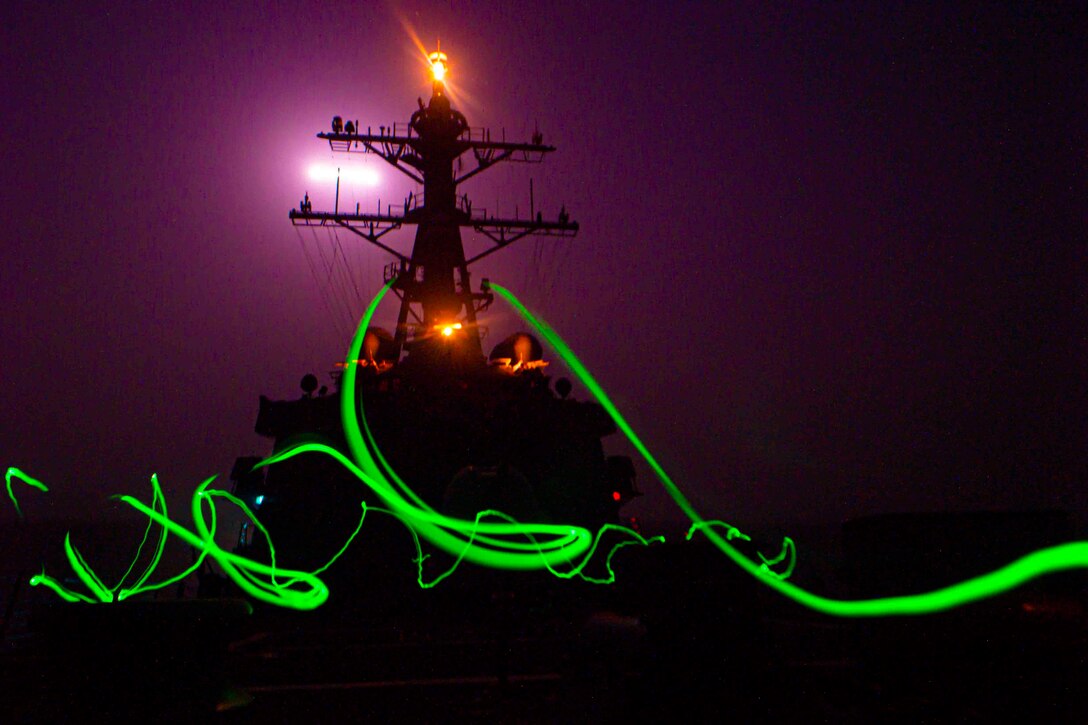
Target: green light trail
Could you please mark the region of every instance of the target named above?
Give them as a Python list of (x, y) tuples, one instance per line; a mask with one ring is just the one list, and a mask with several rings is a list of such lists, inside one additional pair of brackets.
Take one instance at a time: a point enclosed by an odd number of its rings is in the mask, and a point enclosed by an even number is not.
[(1073, 542), (1036, 551), (991, 572), (954, 585), (919, 594), (862, 600), (838, 600), (811, 593), (772, 573), (767, 564), (757, 565), (732, 546), (703, 519), (634, 432), (600, 386), (573, 352), (550, 326), (530, 313), (514, 295), (498, 284), (491, 282), (491, 287), (510, 304), (535, 328), (606, 410), (619, 428), (651, 467), (676, 504), (701, 532), (732, 561), (758, 580), (802, 605), (826, 614), (845, 617), (872, 617), (896, 615), (917, 615), (937, 612), (1000, 594), (1045, 574), (1066, 570), (1088, 567), (1088, 542)]
[[(387, 508), (375, 510), (395, 517), (407, 527), (416, 542), (419, 565), (428, 557), (422, 551), (421, 538), (454, 557), (454, 564), (432, 581), (426, 583), (421, 567), (418, 580), (422, 588), (430, 588), (451, 574), (465, 561), (491, 567), (521, 570), (546, 569), (559, 578), (578, 577), (594, 583), (609, 583), (615, 579), (609, 564), (617, 549), (634, 544), (643, 545), (663, 541), (663, 537), (646, 538), (628, 528), (610, 524), (604, 526), (594, 535), (582, 527), (547, 524), (524, 524), (501, 512), (493, 510), (480, 511), (472, 521), (444, 516), (425, 504), (418, 506), (407, 502), (384, 477), (372, 478), (362, 467), (334, 448), (320, 443), (305, 443), (287, 449), (261, 462), (259, 466), (272, 465), (303, 453), (318, 452), (332, 457), (383, 499)], [(615, 544), (606, 558), (607, 579), (589, 577), (584, 571), (598, 549), (603, 535), (611, 530), (628, 539)], [(376, 471), (376, 462), (363, 447), (364, 465)], [(345, 381), (342, 395), (347, 395), (348, 385)]]
[[(128, 495), (116, 497), (147, 518), (148, 525), (131, 563), (116, 585), (108, 588), (67, 535), (64, 544), (69, 566), (89, 593), (75, 592), (43, 572), (31, 578), (31, 585), (48, 587), (65, 601), (93, 603), (119, 602), (137, 595), (170, 586), (199, 570), (209, 558), (245, 593), (257, 600), (294, 609), (314, 609), (326, 601), (330, 592), (319, 576), (341, 557), (360, 532), (369, 511), (391, 516), (404, 525), (415, 543), (419, 585), (425, 589), (435, 586), (465, 562), (487, 567), (516, 570), (546, 570), (558, 577), (608, 585), (615, 579), (611, 561), (620, 548), (663, 541), (663, 537), (645, 537), (628, 528), (608, 523), (594, 534), (579, 526), (520, 522), (497, 510), (480, 511), (473, 520), (446, 517), (427, 504), (397, 475), (377, 447), (361, 407), (356, 411), (357, 364), (368, 324), (390, 286), (386, 285), (373, 299), (360, 322), (347, 355), (341, 393), (341, 418), (350, 456), (321, 443), (300, 443), (268, 457), (256, 467), (270, 466), (303, 453), (319, 453), (334, 458), (383, 503), (373, 507), (362, 499), (359, 523), (340, 549), (326, 563), (311, 572), (279, 568), (271, 535), (246, 503), (226, 491), (210, 488), (215, 476), (199, 484), (191, 498), (191, 530), (170, 518), (157, 476), (151, 476), (152, 496), (150, 505)], [(552, 328), (528, 311), (512, 293), (494, 282), (490, 287), (523, 316), (593, 395), (654, 472), (677, 506), (692, 521), (686, 539), (700, 532), (740, 568), (774, 590), (800, 604), (826, 614), (845, 617), (867, 617), (928, 614), (1000, 594), (1047, 573), (1088, 567), (1088, 542), (1075, 542), (1038, 550), (992, 572), (947, 587), (919, 594), (863, 600), (842, 600), (819, 596), (787, 581), (796, 564), (796, 548), (790, 537), (784, 537), (780, 554), (770, 559), (757, 551), (761, 564), (747, 557), (728, 542), (751, 539), (738, 529), (721, 521), (703, 519), (642, 442), (591, 374)], [(215, 541), (218, 520), (217, 499), (237, 507), (266, 540), (270, 554), (268, 564), (222, 549)], [(191, 566), (159, 582), (148, 583), (159, 567), (169, 534), (200, 552)], [(424, 573), (424, 542), (454, 558), (446, 570), (427, 579)], [(592, 577), (585, 572), (606, 534), (620, 537), (605, 557), (606, 577)], [(44, 492), (48, 487), (16, 468), (6, 470), (7, 493), (20, 516), (22, 512), (12, 489), (13, 478)], [(156, 525), (159, 530), (157, 542), (140, 576), (126, 588)]]
[[(107, 588), (67, 535), (64, 546), (70, 567), (91, 595), (75, 592), (44, 573), (31, 578), (31, 585), (44, 585), (69, 602), (109, 603), (174, 584), (198, 570), (208, 556), (246, 593), (258, 600), (295, 609), (313, 609), (326, 601), (329, 592), (318, 576), (344, 553), (361, 530), (368, 509), (394, 517), (407, 527), (417, 549), (418, 583), (424, 589), (437, 585), (466, 561), (482, 566), (519, 570), (545, 569), (561, 579), (578, 577), (593, 583), (608, 584), (616, 578), (610, 562), (620, 548), (663, 541), (663, 537), (644, 537), (629, 528), (611, 524), (601, 527), (596, 534), (578, 526), (519, 522), (498, 510), (480, 511), (472, 521), (444, 516), (422, 501), (393, 470), (377, 448), (365, 419), (355, 412), (356, 365), (348, 363), (342, 384), (342, 421), (353, 460), (334, 448), (314, 442), (292, 446), (260, 462), (257, 467), (269, 466), (303, 453), (316, 452), (333, 457), (384, 502), (385, 508), (369, 507), (364, 500), (358, 526), (331, 560), (310, 573), (277, 568), (275, 546), (265, 526), (244, 502), (225, 491), (209, 488), (214, 476), (201, 483), (192, 496), (193, 532), (170, 518), (157, 476), (152, 476), (152, 506), (130, 496), (117, 497), (148, 518), (148, 527), (129, 568), (115, 587)], [(224, 550), (215, 543), (218, 497), (238, 507), (267, 541), (270, 561), (267, 565)], [(201, 552), (189, 568), (159, 583), (145, 584), (160, 563), (168, 532)], [(423, 553), (423, 540), (454, 557), (452, 566), (427, 581), (423, 564), (431, 555)], [(611, 548), (605, 558), (606, 577), (593, 577), (584, 571), (600, 548), (602, 537), (611, 532), (623, 538)], [(140, 557), (155, 524), (160, 528), (158, 543), (150, 562), (134, 585), (122, 588)], [(354, 338), (346, 360), (357, 360), (368, 324), (389, 286), (372, 300)], [(9, 485), (12, 475), (46, 491), (44, 485), (14, 469), (9, 470), (8, 487), (13, 503), (19, 507)]]
[[(278, 605), (302, 609), (316, 608), (327, 599), (328, 589), (313, 573), (280, 569), (223, 550), (214, 541), (217, 519), (214, 498), (225, 498), (249, 511), (244, 504), (227, 492), (208, 488), (215, 478), (206, 479), (195, 491), (192, 498), (192, 511), (196, 532), (190, 531), (169, 518), (163, 494), (157, 476), (152, 476), (153, 495), (151, 507), (130, 496), (117, 497), (148, 518), (149, 526), (131, 564), (116, 586), (108, 588), (74, 545), (69, 534), (65, 538), (65, 552), (69, 563), (77, 577), (90, 592), (91, 596), (73, 591), (54, 578), (42, 573), (31, 578), (31, 586), (45, 586), (67, 601), (93, 603), (121, 602), (133, 596), (173, 585), (197, 571), (209, 555), (244, 592), (256, 599)], [(179, 573), (155, 584), (144, 584), (160, 564), (167, 532), (174, 535), (200, 552), (193, 564)], [(143, 573), (131, 587), (123, 588), (124, 582), (132, 572), (141, 554), (153, 523), (161, 527), (158, 546)], [(273, 579), (277, 575), (290, 579), (281, 585)], [(205, 503), (208, 509), (207, 518), (204, 511)]]
[(17, 478), (26, 484), (47, 493), (48, 487), (40, 481), (27, 475), (19, 469), (14, 467), (9, 467), (5, 473), (6, 488), (8, 495), (12, 502), (19, 517), (22, 518), (22, 512), (12, 488), (12, 482), (13, 478)]
[[(763, 562), (760, 571), (786, 580), (792, 573), (796, 564), (796, 547), (791, 537), (784, 537), (780, 554), (770, 560), (758, 551), (757, 554)], [(730, 541), (736, 538), (746, 541), (751, 541), (750, 537), (744, 534), (737, 528), (724, 522), (715, 520), (716, 521), (704, 521), (693, 523), (686, 534), (685, 539), (690, 541), (696, 532), (712, 526), (726, 529), (726, 540)], [(783, 572), (776, 572), (771, 568), (783, 562), (788, 556), (789, 562)]]
[[(558, 576), (575, 576), (581, 573), (600, 540), (584, 528), (575, 526), (517, 522), (504, 515), (499, 515), (500, 521), (483, 521), (479, 515), (472, 521), (443, 516), (422, 501), (396, 474), (378, 450), (367, 427), (365, 442), (361, 423), (355, 409), (357, 365), (351, 361), (358, 360), (369, 323), (383, 298), (391, 286), (391, 282), (382, 288), (370, 303), (359, 324), (346, 359), (341, 394), (341, 415), (344, 433), (357, 467), (353, 466), (353, 473), (372, 488), (398, 518), (407, 523), (413, 531), (433, 545), (462, 561), (495, 568), (514, 569), (547, 569)], [(613, 527), (631, 535), (633, 539), (643, 544), (649, 543), (635, 532), (621, 527)], [(557, 567), (572, 563), (574, 568), (562, 575)], [(335, 456), (343, 463), (348, 463), (341, 456)]]

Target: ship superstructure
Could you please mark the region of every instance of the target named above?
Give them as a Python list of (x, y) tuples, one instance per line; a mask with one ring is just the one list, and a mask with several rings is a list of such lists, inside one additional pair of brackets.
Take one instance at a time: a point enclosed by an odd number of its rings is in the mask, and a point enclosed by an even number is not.
[[(340, 364), (358, 366), (358, 402), (379, 449), (395, 470), (425, 501), (447, 514), (471, 519), (480, 510), (497, 509), (522, 521), (562, 522), (593, 527), (618, 520), (618, 509), (637, 494), (631, 461), (623, 456), (605, 456), (601, 439), (615, 431), (615, 424), (598, 404), (573, 400), (569, 381), (561, 378), (552, 385), (538, 340), (526, 332), (517, 333), (496, 344), (485, 358), (479, 316), (494, 301), (486, 277), (474, 292), (469, 267), (528, 235), (574, 236), (579, 229), (564, 207), (547, 217), (531, 203), (529, 218), (500, 218), (475, 207), (459, 185), (504, 161), (536, 163), (554, 150), (537, 130), (529, 142), (510, 142), (474, 127), (452, 106), (445, 89), (449, 62), (444, 52), (431, 53), (432, 94), (427, 104), (421, 99), (407, 124), (373, 127), (334, 116), (330, 130), (316, 135), (336, 152), (374, 154), (421, 186), (401, 203), (369, 212), (339, 209), (339, 188), (332, 211), (315, 210), (308, 196), (288, 215), (293, 225), (345, 228), (393, 257), (382, 277), (401, 301), (395, 331), (368, 328), (360, 357)], [(374, 504), (373, 495), (326, 457), (302, 455), (266, 469), (251, 470), (259, 458), (240, 458), (232, 474), (238, 494), (256, 505), (280, 552), (309, 551), (296, 565), (323, 561), (357, 522), (360, 496)], [(276, 452), (302, 439), (318, 439), (344, 449), (339, 390), (318, 393), (317, 377), (307, 374), (298, 400), (273, 401), (261, 396), (256, 432), (273, 439)], [(466, 259), (460, 231), (465, 227), (486, 236), (493, 244), (484, 251)], [(417, 230), (410, 255), (394, 248), (391, 233), (413, 224)], [(251, 530), (242, 529), (240, 546), (254, 543)]]
[[(411, 193), (400, 208), (390, 204), (374, 213), (341, 213), (338, 202), (332, 211), (313, 211), (308, 203), (290, 213), (292, 224), (304, 226), (336, 226), (350, 231), (396, 258), (385, 270), (385, 281), (394, 280), (393, 289), (402, 302), (389, 355), (398, 360), (403, 352), (424, 357), (437, 346), (446, 360), (452, 347), (467, 361), (483, 355), (476, 316), (493, 301), (486, 284), (473, 293), (469, 268), (489, 255), (528, 235), (574, 236), (579, 224), (570, 220), (565, 208), (547, 220), (531, 206), (529, 219), (499, 218), (473, 206), (468, 195), (459, 193), (459, 185), (505, 161), (537, 163), (556, 148), (546, 145), (538, 131), (528, 143), (493, 140), (490, 130), (470, 127), (464, 115), (453, 108), (444, 87), (449, 65), (445, 53), (435, 52), (429, 57), (433, 77), (432, 96), (425, 105), (421, 98), (408, 124), (365, 128), (334, 116), (330, 132), (317, 134), (334, 152), (374, 154), (422, 187), (421, 194)], [(381, 240), (389, 233), (409, 224), (417, 227), (413, 249), (407, 257)], [(494, 246), (466, 260), (460, 228), (470, 228), (493, 241)], [(463, 172), (465, 155), (471, 152), (475, 167)]]

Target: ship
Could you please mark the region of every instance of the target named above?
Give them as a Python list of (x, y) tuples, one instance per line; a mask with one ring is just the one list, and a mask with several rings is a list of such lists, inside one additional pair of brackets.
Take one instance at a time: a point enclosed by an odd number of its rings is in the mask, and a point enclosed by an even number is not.
[[(509, 335), (484, 354), (482, 317), (496, 300), (488, 278), (473, 286), (472, 269), (482, 260), (529, 236), (573, 237), (580, 229), (564, 206), (546, 215), (531, 200), (529, 216), (499, 217), (474, 203), (461, 184), (505, 162), (537, 164), (556, 148), (546, 144), (538, 129), (527, 142), (494, 138), (490, 129), (475, 127), (452, 105), (447, 89), (448, 55), (438, 50), (428, 56), (432, 93), (427, 103), (420, 98), (408, 122), (373, 128), (337, 115), (317, 139), (339, 155), (365, 154), (380, 159), (416, 184), (403, 203), (369, 211), (340, 208), (338, 179), (333, 210), (316, 210), (307, 192), (288, 216), (292, 225), (342, 230), (390, 255), (381, 280), (400, 302), (395, 329), (367, 328), (358, 358), (337, 362), (330, 389), (309, 372), (300, 380), (301, 396), (290, 400), (259, 399), (255, 431), (272, 441), (272, 455), (305, 441), (318, 441), (338, 450), (347, 450), (341, 414), (342, 376), (348, 366), (357, 366), (356, 409), (362, 412), (376, 448), (402, 480), (429, 506), (448, 516), (470, 520), (481, 511), (496, 510), (520, 522), (564, 523), (595, 531), (605, 524), (618, 522), (620, 509), (639, 494), (630, 457), (605, 454), (603, 440), (617, 431), (615, 423), (598, 402), (574, 400), (568, 378), (553, 379), (540, 341), (527, 331)], [(328, 456), (308, 453), (262, 468), (263, 456), (239, 457), (231, 473), (235, 493), (257, 514), (273, 540), (282, 566), (316, 569), (343, 545), (358, 522), (359, 499), (368, 497), (357, 478)], [(245, 521), (238, 536), (239, 550), (268, 557), (267, 540)], [(466, 258), (461, 230), (471, 230), (490, 241), (486, 250)], [(397, 251), (387, 234), (415, 226), (414, 244), (409, 252)]]
[[(46, 600), (34, 638), (10, 644), (0, 671), (13, 693), (10, 719), (52, 721), (90, 710), (120, 717), (195, 720), (216, 716), (258, 719), (366, 717), (535, 722), (706, 719), (710, 712), (769, 721), (974, 720), (1014, 716), (1055, 721), (1086, 719), (1083, 580), (1068, 580), (927, 618), (828, 619), (758, 587), (700, 538), (640, 549), (610, 588), (553, 580), (470, 568), (418, 597), (409, 535), (400, 521), (378, 517), (365, 520), (367, 534), (327, 573), (332, 595), (316, 617), (233, 598), (228, 584), (201, 570), (204, 598), (118, 602), (107, 607)], [(593, 530), (621, 520), (621, 508), (639, 494), (631, 461), (603, 450), (616, 425), (598, 403), (574, 400), (570, 381), (549, 376), (549, 360), (535, 335), (518, 331), (484, 352), (481, 319), (496, 298), (486, 277), (473, 289), (471, 265), (529, 235), (573, 236), (579, 229), (565, 211), (504, 220), (474, 207), (457, 186), (503, 161), (540, 162), (552, 149), (538, 132), (528, 143), (511, 143), (471, 126), (446, 95), (447, 56), (431, 54), (432, 94), (404, 124), (372, 130), (338, 115), (318, 138), (337, 152), (374, 154), (421, 185), (400, 207), (365, 213), (314, 210), (307, 194), (289, 216), (292, 225), (345, 229), (392, 256), (381, 282), (400, 300), (396, 329), (365, 328), (358, 355), (341, 360), (330, 390), (306, 373), (296, 400), (259, 399), (256, 431), (270, 440), (273, 455), (312, 441), (347, 451), (341, 404), (351, 394), (385, 460), (431, 508), (464, 520), (491, 508), (522, 522), (561, 522)], [(925, 592), (996, 566), (1055, 537), (1073, 537), (1070, 521), (1057, 513), (1001, 514), (879, 516), (843, 527), (844, 576), (855, 599), (899, 594), (904, 586)], [(375, 499), (339, 461), (314, 451), (262, 466), (267, 456), (240, 456), (233, 468), (234, 494), (257, 516), (276, 544), (277, 566), (314, 571), (341, 549), (359, 522), (360, 500)], [(236, 552), (272, 559), (268, 540), (248, 521), (240, 526)], [(494, 246), (467, 259), (460, 236), (464, 228), (489, 237)], [(385, 235), (415, 225), (411, 253), (397, 252)], [(463, 174), (460, 159), (471, 151), (476, 166)], [(352, 370), (358, 385), (340, 385)], [(14, 593), (3, 622), (12, 620)]]

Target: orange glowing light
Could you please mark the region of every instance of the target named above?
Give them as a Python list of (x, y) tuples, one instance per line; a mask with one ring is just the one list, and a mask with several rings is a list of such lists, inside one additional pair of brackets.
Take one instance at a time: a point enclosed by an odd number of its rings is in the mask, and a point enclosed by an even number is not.
[(448, 58), (446, 54), (440, 51), (436, 51), (428, 55), (428, 60), (430, 64), (432, 75), (435, 82), (444, 82), (448, 71)]
[(452, 336), (454, 330), (462, 330), (462, 324), (459, 322), (455, 323), (435, 325), (435, 329), (440, 331), (443, 336), (448, 337)]

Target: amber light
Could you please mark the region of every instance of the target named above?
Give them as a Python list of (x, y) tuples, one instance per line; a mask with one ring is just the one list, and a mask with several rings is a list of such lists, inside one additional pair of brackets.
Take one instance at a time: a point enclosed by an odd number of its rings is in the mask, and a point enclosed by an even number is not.
[(450, 337), (455, 330), (462, 330), (462, 324), (458, 322), (456, 323), (441, 325), (436, 325), (434, 329), (440, 330), (442, 335), (445, 337)]
[(435, 82), (444, 82), (445, 78), (448, 73), (448, 59), (445, 53), (437, 51), (432, 53), (428, 57), (428, 61), (430, 62), (432, 75)]

